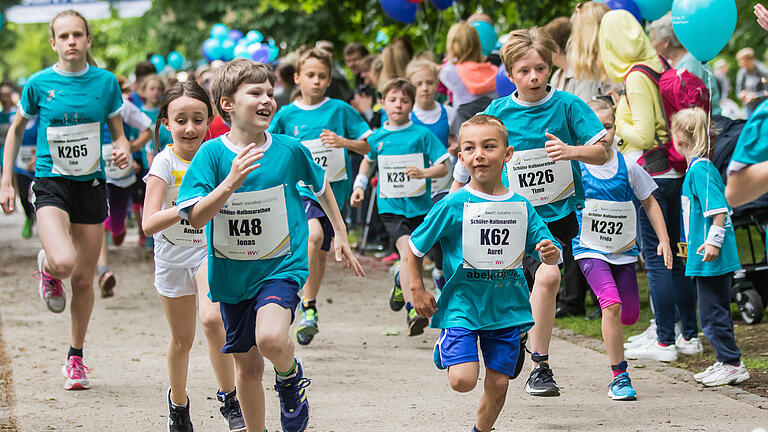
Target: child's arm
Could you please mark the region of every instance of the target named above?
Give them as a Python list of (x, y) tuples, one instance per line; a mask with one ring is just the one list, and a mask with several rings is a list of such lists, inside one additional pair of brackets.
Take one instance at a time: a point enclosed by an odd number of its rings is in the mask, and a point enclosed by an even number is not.
[(737, 207), (753, 201), (768, 192), (768, 161), (764, 161), (756, 164), (747, 166), (742, 169), (730, 173), (728, 179), (725, 189), (725, 196), (729, 204), (733, 207)]
[(346, 228), (343, 219), (337, 206), (333, 192), (329, 184), (326, 179), (323, 193), (317, 197), (320, 204), (327, 216), (334, 230), (334, 240), (335, 258), (337, 262), (341, 262), (346, 258), (347, 267), (353, 271), (356, 276), (365, 277), (364, 271), (352, 252), (348, 242)]
[(697, 253), (701, 254), (703, 250), (702, 262), (709, 262), (714, 261), (718, 257), (720, 249), (724, 240), (725, 234), (724, 224), (725, 222), (725, 213), (719, 213), (713, 216), (713, 224), (710, 228), (706, 241), (698, 248)]
[(420, 169), (416, 167), (406, 167), (406, 173), (411, 179), (434, 178), (441, 178), (447, 175), (448, 171), (446, 160), (445, 160), (440, 163), (429, 167), (428, 168)]
[(665, 265), (667, 269), (671, 270), (673, 266), (673, 257), (663, 214), (658, 203), (652, 195), (650, 195), (645, 199), (640, 201), (646, 213), (659, 241), (657, 249), (657, 255), (663, 256)]
[(342, 137), (332, 131), (324, 129), (320, 135), (320, 139), (325, 146), (331, 148), (345, 148), (356, 153), (363, 155), (367, 154), (370, 150), (370, 146), (365, 139), (353, 140)]
[[(143, 131), (142, 131), (134, 141), (130, 142), (130, 148), (131, 152), (139, 151), (152, 139), (153, 133), (151, 128), (147, 128)], [(148, 157), (149, 160), (149, 154)]]
[(142, 219), (142, 229), (146, 235), (152, 235), (169, 227), (181, 220), (176, 206), (161, 210), (167, 187), (167, 183), (161, 178), (151, 174), (147, 176), (143, 218)]
[(375, 162), (371, 162), (366, 157), (361, 162), (358, 174), (354, 182), (354, 188), (350, 200), (350, 205), (353, 207), (358, 207), (364, 198), (365, 188), (367, 187), (370, 176), (372, 175), (375, 168)]
[(566, 144), (553, 134), (546, 132), (545, 135), (549, 139), (545, 144), (545, 148), (549, 157), (554, 161), (569, 160), (574, 160), (593, 165), (601, 165), (608, 161), (608, 155), (601, 143), (596, 143), (592, 145), (580, 146), (575, 146)]
[(197, 229), (201, 228), (216, 215), (221, 208), (235, 191), (240, 188), (249, 174), (262, 165), (255, 163), (263, 157), (263, 151), (260, 149), (252, 152), (255, 146), (253, 143), (242, 149), (240, 153), (234, 158), (229, 175), (216, 188), (190, 208), (188, 211), (188, 220), (193, 227)]
[(434, 296), (425, 289), (423, 281), (423, 257), (415, 255), (413, 251), (409, 250), (408, 252), (410, 256), (408, 262), (408, 267), (411, 293), (413, 298), (413, 305), (416, 311), (421, 317), (428, 318), (434, 315), (437, 310), (437, 304)]
[(13, 166), (14, 166), (28, 120), (19, 113), (17, 113), (6, 135), (3, 158), (3, 162), (2, 179), (0, 189), (0, 203), (5, 213), (9, 214), (13, 212), (15, 208), (16, 192), (14, 184)]

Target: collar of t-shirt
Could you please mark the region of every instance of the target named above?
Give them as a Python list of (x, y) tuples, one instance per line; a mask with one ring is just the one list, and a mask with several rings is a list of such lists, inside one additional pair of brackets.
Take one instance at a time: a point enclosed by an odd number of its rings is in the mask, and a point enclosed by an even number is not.
[[(229, 132), (221, 136), (222, 142), (228, 149), (236, 154), (238, 154), (244, 149), (232, 143), (228, 136), (229, 136)], [(253, 151), (260, 149), (265, 152), (269, 149), (272, 143), (272, 136), (269, 132), (265, 131), (264, 133), (266, 138), (265, 143), (261, 146), (251, 151)]]
[(433, 124), (439, 121), (440, 117), (442, 113), (441, 105), (435, 101), (435, 108), (428, 110), (423, 110), (416, 105), (414, 105), (412, 112), (422, 123), (429, 124)]
[(556, 90), (553, 86), (547, 85), (547, 95), (539, 101), (531, 102), (522, 101), (522, 100), (518, 98), (518, 89), (511, 95), (512, 100), (518, 104), (525, 107), (533, 107), (542, 105), (548, 101), (552, 98)]
[(304, 110), (313, 110), (318, 108), (325, 104), (330, 99), (329, 97), (325, 97), (322, 101), (316, 104), (312, 105), (308, 105), (304, 104), (300, 101), (295, 101), (294, 104), (297, 108)]
[(397, 126), (393, 125), (388, 121), (383, 125), (383, 129), (387, 130), (388, 131), (397, 131), (406, 129), (412, 125), (413, 125), (412, 121), (409, 120), (408, 122), (402, 125)]
[(80, 76), (84, 75), (89, 71), (90, 65), (86, 63), (86, 64), (85, 68), (80, 71), (74, 72), (65, 71), (60, 69), (58, 65), (58, 64), (53, 65), (53, 70), (57, 73), (64, 76)]
[(490, 201), (505, 201), (511, 198), (515, 195), (515, 191), (509, 190), (505, 195), (491, 195), (477, 190), (469, 186), (467, 183), (464, 187), (465, 190), (471, 194), (479, 198)]

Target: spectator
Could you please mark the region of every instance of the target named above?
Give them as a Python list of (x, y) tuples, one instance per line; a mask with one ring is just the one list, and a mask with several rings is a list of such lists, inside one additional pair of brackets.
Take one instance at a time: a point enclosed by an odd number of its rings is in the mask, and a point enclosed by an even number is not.
[(550, 84), (558, 90), (563, 90), (574, 93), (575, 82), (573, 79), (573, 74), (569, 67), (566, 53), (567, 43), (571, 33), (571, 27), (570, 18), (566, 17), (559, 17), (549, 22), (544, 28), (550, 35), (557, 45), (557, 49), (552, 58), (553, 64), (559, 69), (552, 74), (550, 80)]
[(768, 97), (768, 69), (765, 64), (756, 60), (754, 50), (748, 47), (738, 51), (736, 56), (738, 64), (740, 68), (737, 74), (736, 83), (736, 93), (744, 105), (746, 115), (748, 118), (758, 105)]
[(572, 30), (566, 46), (566, 54), (569, 67), (572, 71), (573, 78), (578, 80), (572, 92), (587, 103), (597, 96), (612, 94), (621, 85), (613, 85), (608, 78), (600, 60), (599, 49), (598, 32), (602, 18), (611, 9), (602, 2), (589, 1), (578, 5), (571, 17)]
[(353, 92), (355, 95), (360, 94), (362, 88), (366, 86), (361, 75), (362, 65), (362, 60), (370, 54), (362, 43), (356, 42), (351, 42), (344, 49), (344, 57), (345, 63), (353, 75)]
[(382, 67), (381, 72), (378, 77), (379, 91), (381, 91), (381, 86), (385, 85), (390, 79), (405, 77), (405, 70), (412, 57), (412, 50), (409, 51), (410, 45), (402, 42), (394, 42), (385, 47), (380, 56)]
[[(342, 69), (335, 61), (331, 73), (331, 83), (326, 93), (328, 97), (341, 100), (345, 102), (349, 102), (352, 100), (353, 94), (345, 75)], [(315, 46), (329, 53), (332, 59), (334, 59), (334, 45), (332, 42), (325, 40), (319, 40)]]
[(297, 72), (293, 62), (282, 60), (278, 66), (276, 72), (276, 78), (277, 84), (275, 89), (274, 96), (278, 109), (283, 106), (291, 103), (291, 94), (296, 86), (294, 80), (294, 74)]

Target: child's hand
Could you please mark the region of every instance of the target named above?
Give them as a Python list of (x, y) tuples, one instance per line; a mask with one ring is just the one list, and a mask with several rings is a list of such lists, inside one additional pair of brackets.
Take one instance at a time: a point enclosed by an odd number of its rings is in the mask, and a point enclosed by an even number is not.
[(321, 141), (325, 147), (330, 148), (343, 148), (346, 140), (338, 135), (332, 131), (324, 129), (320, 135)]
[(697, 253), (700, 254), (703, 252), (702, 262), (710, 262), (715, 260), (719, 255), (720, 248), (707, 244), (703, 244), (698, 248)]
[(665, 267), (669, 270), (671, 270), (673, 266), (673, 257), (670, 245), (668, 241), (660, 241), (657, 250), (657, 256), (663, 256)]
[(15, 188), (11, 185), (0, 187), (0, 205), (6, 214), (10, 214), (15, 211), (15, 207), (16, 193)]
[(347, 267), (352, 270), (357, 277), (365, 277), (364, 270), (354, 255), (352, 251), (346, 236), (346, 232), (342, 232), (340, 233), (336, 233), (334, 240), (335, 258), (337, 262), (346, 261)]
[(128, 164), (128, 157), (126, 153), (120, 148), (114, 148), (112, 152), (113, 163), (120, 169), (124, 169)]
[(560, 253), (558, 249), (551, 240), (543, 240), (536, 245), (536, 250), (541, 254), (542, 262), (549, 265), (557, 265), (560, 257)]
[(353, 191), (351, 195), (350, 201), (350, 205), (353, 207), (359, 207), (362, 202), (364, 198), (364, 192), (363, 188), (359, 187), (356, 187)]
[(572, 159), (571, 151), (571, 147), (562, 141), (554, 135), (546, 131), (545, 136), (550, 139), (545, 143), (545, 148), (549, 157), (554, 161), (568, 160)]
[(229, 185), (233, 192), (242, 186), (245, 180), (250, 173), (262, 165), (255, 163), (259, 160), (264, 157), (262, 149), (251, 151), (256, 147), (253, 142), (241, 150), (241, 152), (234, 158), (230, 172), (225, 180)]
[(434, 296), (424, 289), (423, 284), (422, 284), (420, 289), (414, 286), (412, 290), (413, 304), (414, 308), (419, 316), (426, 318), (433, 316), (437, 310), (437, 305)]
[(420, 179), (424, 178), (424, 171), (416, 167), (406, 167), (406, 176), (407, 174), (410, 179)]

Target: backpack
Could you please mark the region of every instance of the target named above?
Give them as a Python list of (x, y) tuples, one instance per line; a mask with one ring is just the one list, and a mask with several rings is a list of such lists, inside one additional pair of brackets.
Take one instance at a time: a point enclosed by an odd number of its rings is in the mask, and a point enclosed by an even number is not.
[(659, 73), (647, 65), (637, 64), (631, 68), (627, 75), (634, 71), (642, 72), (656, 84), (660, 92), (662, 103), (662, 109), (669, 134), (668, 142), (664, 143), (656, 136), (657, 147), (645, 152), (638, 162), (650, 175), (658, 175), (666, 173), (673, 168), (680, 172), (685, 172), (687, 168), (686, 160), (675, 150), (671, 137), (671, 117), (680, 110), (693, 107), (701, 108), (711, 115), (710, 94), (705, 84), (699, 77), (684, 69), (677, 70), (672, 68), (664, 57), (660, 56), (663, 72)]

